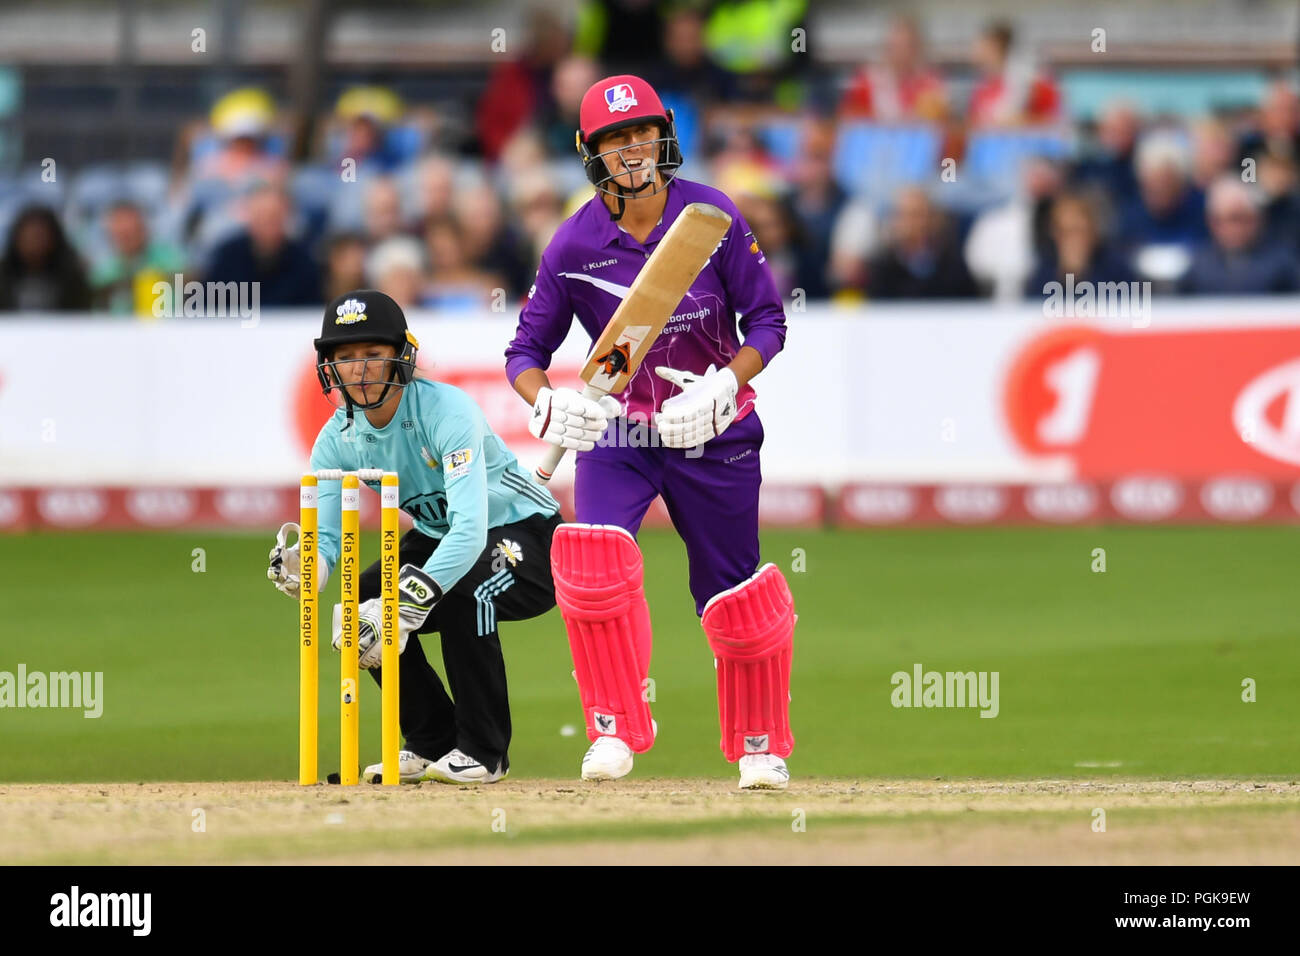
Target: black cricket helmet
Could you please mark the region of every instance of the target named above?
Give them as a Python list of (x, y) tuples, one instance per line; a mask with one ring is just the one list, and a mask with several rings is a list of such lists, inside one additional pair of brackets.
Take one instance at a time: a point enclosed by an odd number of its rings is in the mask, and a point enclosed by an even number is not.
[[(392, 298), (377, 290), (359, 289), (337, 297), (326, 307), (320, 336), (313, 343), (317, 353), (317, 374), (324, 394), (334, 400), (331, 393), (337, 391), (351, 416), (354, 408), (369, 409), (380, 407), (388, 398), (392, 389), (405, 387), (414, 378), (418, 341), (409, 330), (403, 310)], [(340, 362), (333, 359), (334, 349), (341, 344), (375, 342), (392, 345), (397, 352), (394, 359), (382, 361), (358, 359)], [(344, 386), (337, 366), (364, 360), (363, 377), (352, 385), (384, 385), (379, 398), (367, 403), (356, 402)], [(381, 370), (378, 378), (365, 378), (372, 364)]]

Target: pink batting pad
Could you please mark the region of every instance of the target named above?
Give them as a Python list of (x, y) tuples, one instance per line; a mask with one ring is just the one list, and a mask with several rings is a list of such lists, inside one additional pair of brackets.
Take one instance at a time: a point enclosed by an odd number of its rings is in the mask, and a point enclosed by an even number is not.
[(775, 564), (767, 564), (743, 583), (711, 598), (703, 610), (702, 624), (717, 661), (717, 675), (722, 752), (731, 763), (747, 754), (768, 753), (785, 758), (792, 750), (795, 742), (789, 726), (789, 688), (793, 633), (796, 617), (788, 584)]
[(649, 667), (652, 638), (649, 614), (644, 592), (642, 556), (633, 536), (618, 526), (569, 523), (556, 528), (551, 547), (551, 564), (557, 601), (566, 625), (590, 741), (602, 736), (618, 736), (637, 753), (649, 750), (654, 740), (650, 709), (644, 693)]

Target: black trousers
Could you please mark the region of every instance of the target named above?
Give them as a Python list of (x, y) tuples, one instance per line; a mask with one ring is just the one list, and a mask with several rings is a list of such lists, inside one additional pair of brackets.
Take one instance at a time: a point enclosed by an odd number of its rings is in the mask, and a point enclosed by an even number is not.
[[(422, 629), (411, 635), (400, 659), (400, 724), (407, 748), (429, 759), (438, 759), (455, 747), (490, 768), (509, 769), (508, 748), (512, 733), (505, 665), (497, 629), (498, 621), (522, 620), (540, 615), (556, 605), (549, 558), (552, 535), (563, 519), (558, 515), (537, 516), (489, 530), (487, 545), (472, 567), (432, 610)], [(411, 528), (399, 541), (399, 563), (423, 566), (440, 542)], [(450, 695), (425, 655), (419, 635), (439, 633)], [(380, 597), (380, 564), (376, 561), (359, 576), (360, 601)], [(369, 673), (382, 685), (382, 668), (373, 668)]]

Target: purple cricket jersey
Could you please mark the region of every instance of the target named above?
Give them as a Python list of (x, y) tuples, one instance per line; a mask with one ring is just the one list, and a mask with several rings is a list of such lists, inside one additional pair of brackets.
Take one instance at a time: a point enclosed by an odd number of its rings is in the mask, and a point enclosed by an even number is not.
[[(720, 368), (729, 363), (742, 345), (738, 332), (762, 356), (764, 367), (783, 346), (786, 328), (783, 306), (766, 260), (734, 203), (719, 190), (676, 178), (669, 186), (663, 218), (642, 245), (615, 224), (597, 195), (561, 226), (543, 254), (536, 282), (521, 313), (517, 333), (506, 352), (509, 381), (530, 367), (548, 368), (553, 353), (567, 336), (575, 313), (594, 343), (659, 240), (688, 202), (703, 201), (717, 206), (733, 217), (730, 229), (619, 398), (625, 418), (653, 425), (653, 413), (678, 389), (653, 372), (660, 365), (702, 374), (710, 364)], [(754, 392), (747, 384), (737, 395), (738, 417), (724, 433), (694, 450), (600, 442), (592, 451), (577, 453), (574, 494), (578, 522), (619, 525), (635, 535), (654, 497), (661, 496), (688, 552), (690, 589), (699, 615), (708, 599), (753, 575), (759, 562), (758, 511), (762, 425), (753, 410)]]
[[(516, 334), (506, 351), (506, 373), (511, 384), (526, 368), (548, 368), (554, 351), (564, 342), (575, 314), (594, 343), (651, 253), (683, 208), (691, 202), (710, 202), (733, 217), (728, 232), (618, 399), (628, 419), (653, 424), (653, 413), (678, 389), (654, 373), (656, 365), (703, 374), (711, 364), (720, 369), (732, 360), (743, 343), (759, 351), (765, 367), (783, 346), (786, 328), (783, 305), (763, 253), (733, 202), (718, 189), (677, 178), (669, 184), (663, 216), (643, 245), (613, 222), (598, 193), (560, 227), (543, 253), (536, 279), (522, 310)], [(738, 419), (745, 417), (753, 408), (754, 390), (746, 384), (737, 394)]]

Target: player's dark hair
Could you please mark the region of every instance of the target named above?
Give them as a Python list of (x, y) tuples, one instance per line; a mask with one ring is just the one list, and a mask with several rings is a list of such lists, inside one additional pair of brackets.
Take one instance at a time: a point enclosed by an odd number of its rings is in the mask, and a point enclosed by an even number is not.
[(982, 35), (997, 44), (1002, 55), (1006, 56), (1012, 47), (1014, 40), (1014, 29), (1009, 21), (999, 20), (990, 22), (983, 28)]

